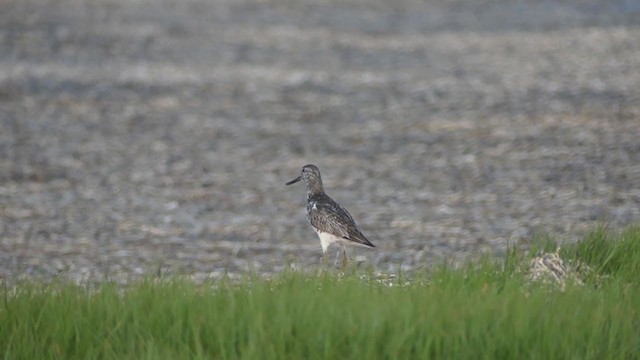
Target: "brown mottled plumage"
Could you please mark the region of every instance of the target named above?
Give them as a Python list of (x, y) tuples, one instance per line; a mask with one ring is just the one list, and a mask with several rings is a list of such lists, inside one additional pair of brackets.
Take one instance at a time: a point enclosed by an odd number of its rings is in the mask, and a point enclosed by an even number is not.
[(319, 169), (314, 165), (310, 164), (304, 166), (300, 176), (286, 184), (287, 186), (302, 180), (307, 184), (307, 216), (309, 221), (314, 229), (318, 234), (320, 238), (323, 251), (323, 264), (326, 265), (327, 257), (327, 249), (332, 243), (337, 242), (342, 246), (343, 251), (342, 268), (346, 266), (347, 259), (345, 245), (353, 245), (371, 248), (375, 247), (360, 231), (349, 213), (324, 192)]

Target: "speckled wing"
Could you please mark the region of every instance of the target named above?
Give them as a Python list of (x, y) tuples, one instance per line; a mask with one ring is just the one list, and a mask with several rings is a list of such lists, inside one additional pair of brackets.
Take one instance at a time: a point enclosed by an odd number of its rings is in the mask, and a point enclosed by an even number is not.
[(346, 239), (358, 244), (370, 247), (374, 247), (358, 229), (351, 215), (343, 208), (327, 196), (321, 201), (310, 201), (308, 208), (308, 218), (312, 226), (319, 231), (330, 233), (338, 237)]

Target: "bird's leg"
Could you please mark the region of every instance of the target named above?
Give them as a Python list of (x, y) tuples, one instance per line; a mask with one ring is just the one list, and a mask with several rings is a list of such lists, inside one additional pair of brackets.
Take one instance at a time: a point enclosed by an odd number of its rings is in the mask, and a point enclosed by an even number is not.
[(347, 259), (346, 250), (346, 249), (344, 245), (342, 247), (342, 259), (341, 270), (342, 270), (346, 269), (348, 257)]
[(327, 266), (328, 257), (327, 256), (327, 252), (325, 251), (323, 252), (322, 261), (322, 269), (325, 270)]

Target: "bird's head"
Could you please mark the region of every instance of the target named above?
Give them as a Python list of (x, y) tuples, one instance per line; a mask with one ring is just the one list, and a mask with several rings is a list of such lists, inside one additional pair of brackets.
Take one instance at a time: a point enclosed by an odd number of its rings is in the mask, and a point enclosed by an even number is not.
[(290, 185), (298, 182), (302, 180), (306, 183), (307, 187), (310, 192), (322, 192), (322, 182), (320, 172), (317, 166), (311, 164), (303, 166), (301, 171), (301, 175), (294, 179), (286, 183), (286, 185)]

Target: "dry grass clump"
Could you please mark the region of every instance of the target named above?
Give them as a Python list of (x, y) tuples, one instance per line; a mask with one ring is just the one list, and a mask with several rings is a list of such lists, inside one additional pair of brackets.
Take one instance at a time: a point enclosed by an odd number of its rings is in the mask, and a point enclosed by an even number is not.
[(544, 253), (531, 259), (528, 264), (527, 279), (531, 282), (540, 282), (557, 286), (563, 291), (567, 281), (571, 281), (582, 286), (583, 283), (574, 267), (566, 265), (560, 256), (560, 248), (557, 248), (555, 252), (551, 253)]

